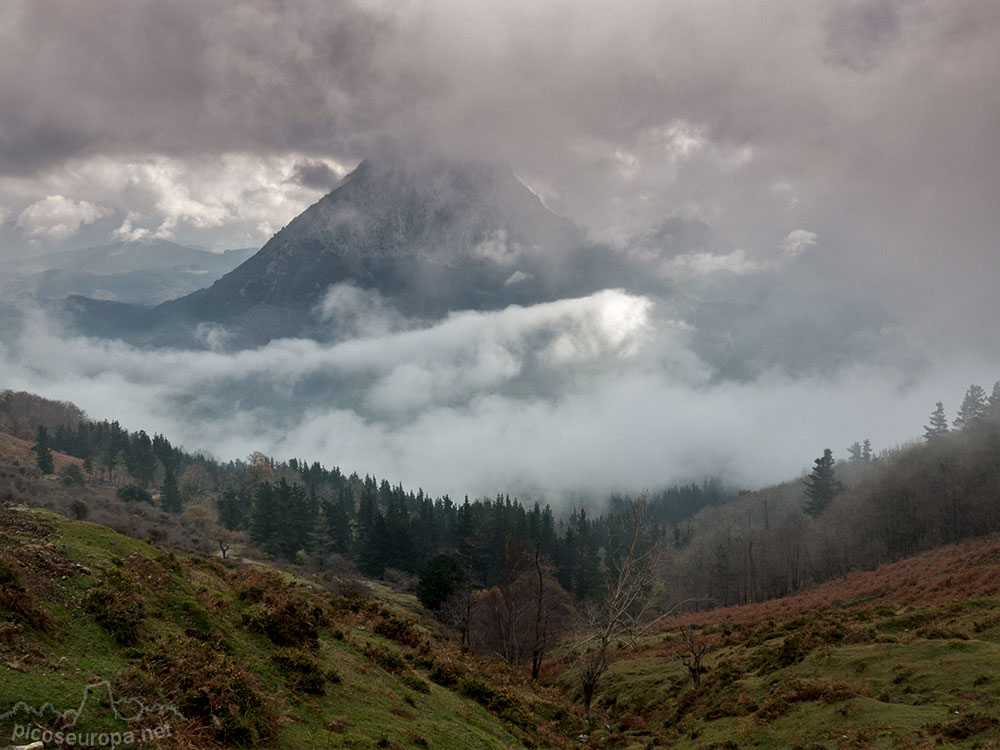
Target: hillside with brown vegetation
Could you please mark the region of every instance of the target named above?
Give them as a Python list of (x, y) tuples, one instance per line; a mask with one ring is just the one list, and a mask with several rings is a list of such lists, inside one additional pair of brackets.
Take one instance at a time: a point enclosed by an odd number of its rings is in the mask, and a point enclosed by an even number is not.
[[(32, 450), (33, 441), (22, 439), (6, 433), (0, 432), (0, 463), (8, 464), (15, 469), (20, 466), (31, 467), (35, 465), (36, 457)], [(72, 464), (82, 467), (84, 462), (80, 459), (53, 450), (52, 454), (57, 472), (66, 466)]]
[(960, 601), (1000, 597), (1000, 534), (950, 545), (879, 567), (873, 571), (858, 571), (783, 598), (757, 603), (716, 609), (684, 616), (677, 624), (755, 623), (769, 620), (779, 622), (814, 611), (887, 606), (938, 606)]

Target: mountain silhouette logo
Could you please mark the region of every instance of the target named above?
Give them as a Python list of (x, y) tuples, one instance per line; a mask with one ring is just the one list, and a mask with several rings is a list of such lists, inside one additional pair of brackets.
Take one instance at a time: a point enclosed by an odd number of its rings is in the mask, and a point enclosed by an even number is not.
[(133, 723), (150, 714), (168, 714), (179, 720), (184, 720), (183, 715), (171, 705), (156, 703), (148, 705), (136, 698), (124, 698), (116, 699), (110, 682), (106, 680), (86, 685), (78, 705), (74, 708), (58, 710), (52, 702), (47, 702), (38, 708), (20, 700), (8, 711), (0, 715), (0, 723), (13, 719), (22, 713), (32, 716), (47, 726), (58, 721), (58, 729), (65, 731), (74, 727), (89, 703), (110, 705), (114, 713), (114, 719), (127, 723)]

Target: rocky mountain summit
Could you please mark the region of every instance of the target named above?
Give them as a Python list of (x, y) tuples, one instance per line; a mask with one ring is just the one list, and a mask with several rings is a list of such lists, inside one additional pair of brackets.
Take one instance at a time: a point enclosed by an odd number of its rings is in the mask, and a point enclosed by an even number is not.
[(461, 309), (496, 309), (512, 304), (530, 304), (586, 293), (628, 281), (620, 257), (610, 249), (587, 242), (581, 229), (550, 211), (506, 166), (483, 162), (457, 162), (438, 157), (406, 159), (390, 154), (363, 161), (339, 186), (284, 227), (258, 253), (207, 288), (147, 310), (74, 297), (68, 308), (83, 332), (118, 336), (149, 344), (182, 344), (196, 326), (222, 326), (236, 345), (253, 345), (282, 336), (330, 337), (331, 332), (319, 309), (326, 295), (334, 285), (345, 284), (376, 292), (404, 315), (433, 318)]

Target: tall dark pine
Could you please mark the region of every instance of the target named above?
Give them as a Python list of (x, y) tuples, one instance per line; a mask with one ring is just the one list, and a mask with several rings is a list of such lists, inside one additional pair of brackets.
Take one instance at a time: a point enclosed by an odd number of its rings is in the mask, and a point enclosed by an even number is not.
[(862, 445), (862, 452), (861, 457), (863, 463), (871, 463), (875, 458), (872, 446), (870, 440), (866, 438)]
[(805, 507), (805, 512), (814, 517), (820, 516), (836, 496), (842, 492), (843, 486), (835, 477), (834, 467), (835, 463), (831, 449), (825, 449), (823, 455), (815, 460), (815, 466), (805, 482), (805, 492), (808, 498)]
[(1000, 414), (1000, 380), (994, 383), (990, 396), (987, 401), (987, 410), (989, 414), (995, 417)]
[(862, 462), (863, 458), (862, 454), (863, 452), (862, 446), (860, 442), (855, 442), (848, 447), (849, 461), (852, 463), (858, 463)]
[(948, 421), (944, 409), (942, 401), (937, 401), (935, 409), (930, 416), (930, 423), (925, 426), (925, 441), (930, 442), (941, 438), (949, 433)]
[(36, 438), (36, 442), (32, 449), (36, 456), (37, 465), (40, 471), (44, 474), (49, 475), (55, 472), (54, 460), (49, 445), (49, 437), (47, 428), (40, 424), (37, 429)]
[(168, 465), (164, 471), (164, 481), (161, 487), (160, 496), (161, 507), (165, 512), (172, 513), (180, 513), (182, 509), (182, 502), (177, 477), (173, 467)]
[(145, 431), (141, 430), (133, 435), (127, 455), (127, 466), (129, 473), (140, 482), (145, 489), (153, 479), (156, 472), (157, 460), (152, 441)]
[(987, 415), (987, 400), (985, 391), (981, 386), (973, 384), (968, 389), (955, 420), (955, 428), (962, 430), (968, 429), (982, 420)]
[(263, 482), (258, 485), (254, 494), (253, 505), (250, 518), (249, 529), (250, 538), (255, 543), (262, 546), (269, 554), (277, 554), (280, 550), (280, 531), (284, 524), (284, 515), (278, 504), (274, 488), (270, 482)]
[(236, 530), (244, 528), (247, 524), (247, 511), (251, 503), (241, 490), (230, 488), (225, 490), (218, 500), (217, 504), (220, 523), (229, 530)]

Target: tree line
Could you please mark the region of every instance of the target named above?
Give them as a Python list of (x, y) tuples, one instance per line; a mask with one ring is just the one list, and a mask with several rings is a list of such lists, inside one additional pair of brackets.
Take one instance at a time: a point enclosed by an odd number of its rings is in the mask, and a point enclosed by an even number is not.
[[(447, 495), (437, 497), (368, 475), (363, 476), (295, 458), (280, 463), (258, 451), (244, 460), (223, 462), (181, 450), (160, 434), (126, 430), (116, 421), (92, 422), (70, 405), (65, 405), (77, 419), (50, 429), (43, 424), (36, 425), (34, 449), (43, 473), (52, 473), (51, 450), (79, 458), (91, 480), (113, 485), (122, 501), (156, 503), (168, 514), (186, 513), (215, 526), (215, 533), (228, 539), (220, 544), (226, 552), (234, 534), (242, 534), (265, 554), (320, 571), (350, 562), (365, 576), (381, 577), (390, 569), (417, 576), (434, 556), (448, 556), (460, 566), (467, 585), (488, 590), (509, 578), (513, 549), (534, 549), (557, 585), (578, 602), (590, 598), (602, 583), (601, 561), (614, 541), (611, 522), (631, 500), (627, 496), (611, 495), (595, 515), (580, 507), (557, 517), (548, 503), (524, 502), (506, 495), (455, 501)], [(708, 479), (701, 483), (671, 487), (646, 496), (651, 535), (682, 545), (691, 531), (684, 522), (703, 508), (724, 504), (733, 494), (719, 480)], [(45, 406), (44, 398), (30, 403)]]
[(940, 546), (1000, 530), (1000, 386), (996, 384), (989, 395), (981, 386), (971, 385), (950, 425), (942, 402), (937, 402), (926, 423), (922, 441), (875, 453), (868, 440), (848, 446), (848, 461), (836, 461), (832, 449), (824, 449), (809, 474), (799, 480), (752, 492), (743, 492), (728, 505), (704, 509), (691, 519), (691, 537), (686, 545), (674, 545), (665, 572), (672, 601), (692, 599), (714, 606), (748, 603), (787, 595), (807, 585), (841, 576), (855, 569), (868, 569)]

